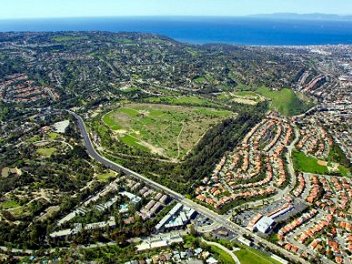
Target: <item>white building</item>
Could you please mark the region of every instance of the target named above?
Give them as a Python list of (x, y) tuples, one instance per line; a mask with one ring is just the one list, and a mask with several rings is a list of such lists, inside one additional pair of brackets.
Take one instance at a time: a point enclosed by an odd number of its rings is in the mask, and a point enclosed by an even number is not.
[(272, 218), (265, 216), (263, 216), (256, 224), (254, 229), (255, 229), (262, 233), (268, 233), (272, 229), (275, 224), (275, 222)]

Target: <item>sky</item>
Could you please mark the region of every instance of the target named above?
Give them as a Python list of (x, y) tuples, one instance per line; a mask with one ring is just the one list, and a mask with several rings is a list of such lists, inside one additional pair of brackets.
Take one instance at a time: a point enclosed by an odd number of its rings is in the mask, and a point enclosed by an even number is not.
[(0, 0), (0, 19), (39, 18), (80, 17), (131, 16), (240, 16), (258, 14), (264, 14), (288, 12), (293, 13), (322, 13), (346, 15), (352, 13), (352, 0), (126, 0), (22, 0)]

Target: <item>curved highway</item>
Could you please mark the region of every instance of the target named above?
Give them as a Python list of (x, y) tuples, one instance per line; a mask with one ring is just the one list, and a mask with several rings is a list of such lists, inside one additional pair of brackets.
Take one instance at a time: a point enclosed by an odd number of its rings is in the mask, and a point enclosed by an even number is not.
[(122, 171), (127, 175), (136, 179), (142, 181), (151, 187), (162, 191), (166, 193), (172, 197), (179, 202), (188, 207), (193, 209), (199, 213), (205, 216), (227, 229), (235, 233), (248, 236), (254, 239), (254, 243), (260, 243), (265, 245), (269, 248), (274, 251), (279, 252), (288, 259), (295, 262), (302, 263), (309, 263), (304, 260), (280, 247), (260, 237), (246, 229), (238, 225), (227, 219), (227, 215), (220, 215), (213, 211), (203, 206), (198, 204), (191, 200), (186, 198), (182, 195), (160, 184), (155, 182), (140, 174), (122, 166), (100, 155), (95, 149), (88, 134), (84, 121), (81, 116), (71, 111), (66, 110), (76, 118), (78, 126), (81, 132), (88, 154), (97, 161), (109, 168), (116, 171)]

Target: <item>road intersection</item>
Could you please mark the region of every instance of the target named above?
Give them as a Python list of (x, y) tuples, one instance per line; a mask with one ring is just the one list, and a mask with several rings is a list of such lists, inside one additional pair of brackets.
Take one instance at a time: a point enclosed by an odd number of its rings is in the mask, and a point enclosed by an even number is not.
[(67, 111), (77, 119), (77, 123), (84, 141), (85, 146), (89, 155), (94, 159), (109, 168), (116, 171), (120, 171), (124, 173), (128, 176), (132, 177), (141, 181), (153, 188), (165, 192), (177, 201), (188, 207), (193, 209), (204, 216), (210, 219), (216, 223), (234, 233), (251, 237), (255, 243), (259, 243), (264, 245), (274, 252), (278, 252), (293, 262), (298, 263), (309, 263), (304, 260), (280, 247), (262, 238), (248, 230), (230, 221), (226, 215), (220, 215), (213, 211), (203, 206), (164, 186), (140, 174), (122, 166), (104, 157), (97, 152), (91, 140), (87, 131), (86, 126), (82, 117), (71, 111)]

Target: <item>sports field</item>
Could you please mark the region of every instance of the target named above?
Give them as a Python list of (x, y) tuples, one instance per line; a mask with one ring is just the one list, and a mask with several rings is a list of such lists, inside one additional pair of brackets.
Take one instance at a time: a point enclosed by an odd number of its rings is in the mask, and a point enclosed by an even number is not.
[[(296, 170), (303, 172), (305, 172), (325, 175), (332, 174), (338, 174), (344, 176), (350, 176), (351, 174), (349, 170), (345, 167), (339, 164), (332, 165), (334, 164), (332, 163), (320, 160), (312, 156), (309, 156), (302, 152), (297, 151), (293, 151), (293, 162)], [(334, 169), (332, 168), (337, 167)]]
[(229, 111), (200, 107), (190, 107), (170, 105), (152, 104), (138, 104), (134, 103), (125, 105), (104, 115), (103, 118), (104, 123), (113, 130), (115, 135), (124, 143), (132, 147), (151, 152), (170, 159), (182, 159), (196, 144), (209, 128), (226, 118), (233, 116), (235, 114)]

